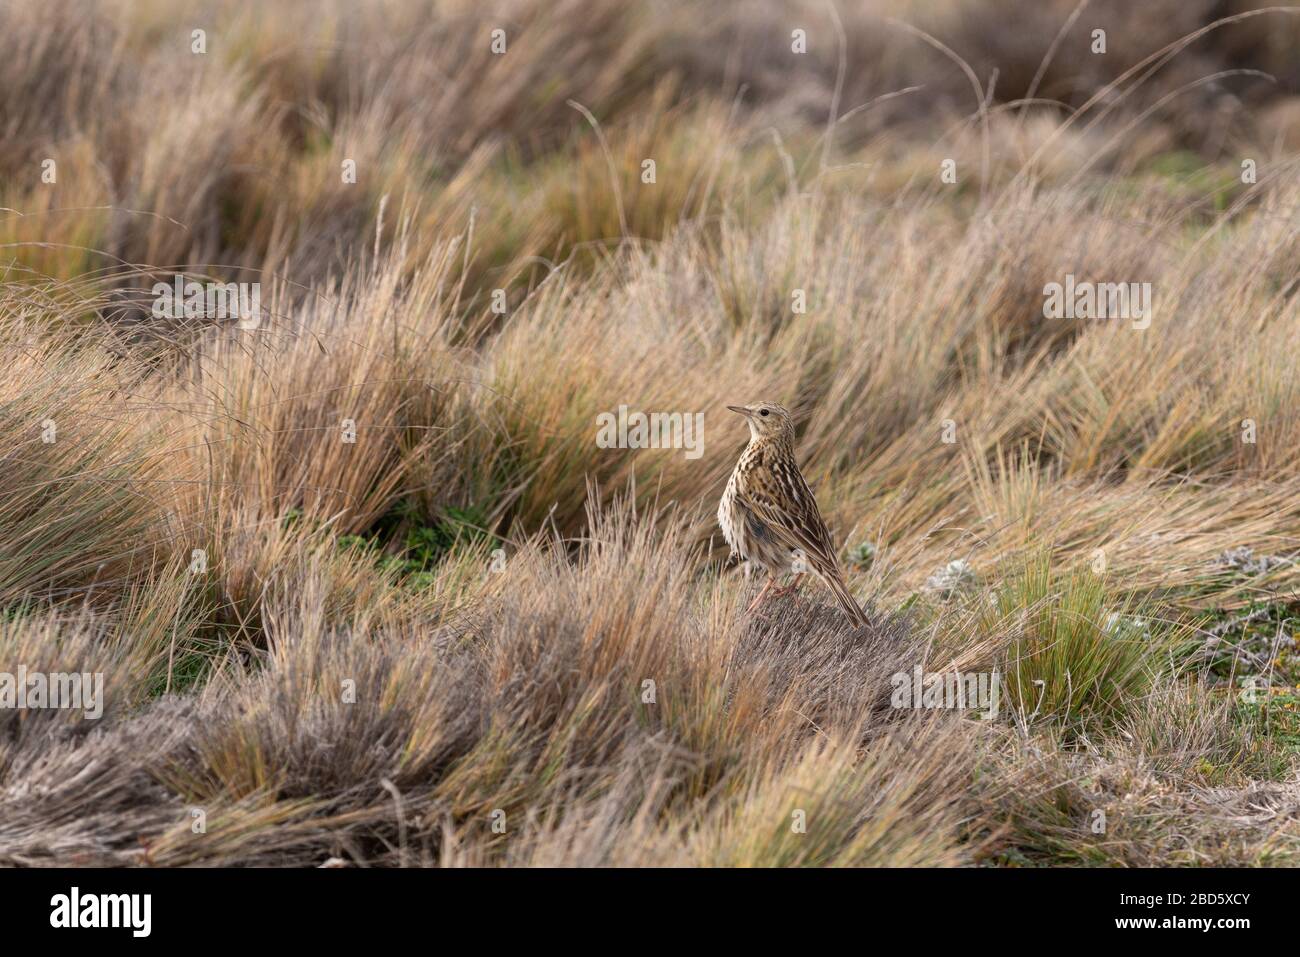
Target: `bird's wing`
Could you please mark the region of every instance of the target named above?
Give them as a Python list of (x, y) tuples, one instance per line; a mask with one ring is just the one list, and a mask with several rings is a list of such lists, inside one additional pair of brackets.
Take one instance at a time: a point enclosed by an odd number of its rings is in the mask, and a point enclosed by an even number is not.
[(753, 467), (737, 487), (737, 497), (787, 548), (803, 550), (816, 567), (824, 564), (833, 569), (837, 567), (834, 548), (812, 492), (795, 464), (779, 459)]

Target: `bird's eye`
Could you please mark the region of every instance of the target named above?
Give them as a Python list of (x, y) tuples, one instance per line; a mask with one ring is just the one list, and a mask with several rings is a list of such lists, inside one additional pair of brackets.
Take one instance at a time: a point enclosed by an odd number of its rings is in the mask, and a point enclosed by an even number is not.
[(760, 415), (763, 416), (768, 416), (769, 414), (769, 410), (765, 408), (760, 410)]

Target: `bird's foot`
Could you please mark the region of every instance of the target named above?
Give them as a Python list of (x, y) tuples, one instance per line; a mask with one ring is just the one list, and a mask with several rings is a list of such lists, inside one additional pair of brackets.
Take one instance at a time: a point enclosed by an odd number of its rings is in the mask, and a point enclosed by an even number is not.
[(770, 594), (774, 595), (783, 593), (785, 590), (777, 587), (777, 579), (774, 577), (770, 577), (758, 594), (750, 604), (746, 610), (746, 615), (754, 612)]
[(745, 614), (751, 614), (762, 604), (764, 600), (773, 590), (773, 585), (770, 581), (750, 603), (746, 610)]
[(793, 596), (802, 603), (802, 598), (798, 593), (803, 578), (802, 574), (798, 574), (789, 584), (775, 589), (773, 592), (773, 597), (780, 597)]

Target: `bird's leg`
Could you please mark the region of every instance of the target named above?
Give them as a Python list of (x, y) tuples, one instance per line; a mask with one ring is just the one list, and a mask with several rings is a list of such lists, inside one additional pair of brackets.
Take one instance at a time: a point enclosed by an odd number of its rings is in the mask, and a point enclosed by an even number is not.
[(799, 572), (794, 574), (793, 578), (790, 584), (779, 590), (779, 594), (783, 596), (789, 596), (795, 605), (800, 607), (804, 607), (808, 604), (806, 600), (799, 592), (799, 588), (805, 576), (804, 572)]
[(746, 610), (746, 614), (753, 612), (776, 583), (776, 576), (770, 576), (766, 584)]
[(805, 573), (799, 573), (795, 578), (790, 587), (793, 598), (797, 604), (804, 607), (808, 607), (808, 599), (797, 591), (805, 576)]
[(776, 590), (775, 595), (783, 597), (783, 596), (796, 594), (801, 583), (805, 573), (800, 572), (795, 574), (790, 584)]

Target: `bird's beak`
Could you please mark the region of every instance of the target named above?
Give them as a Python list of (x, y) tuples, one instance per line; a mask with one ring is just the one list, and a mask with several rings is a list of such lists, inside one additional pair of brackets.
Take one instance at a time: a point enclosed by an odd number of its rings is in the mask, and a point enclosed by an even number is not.
[(738, 406), (725, 406), (728, 410), (747, 416), (750, 414), (750, 410), (744, 407)]

